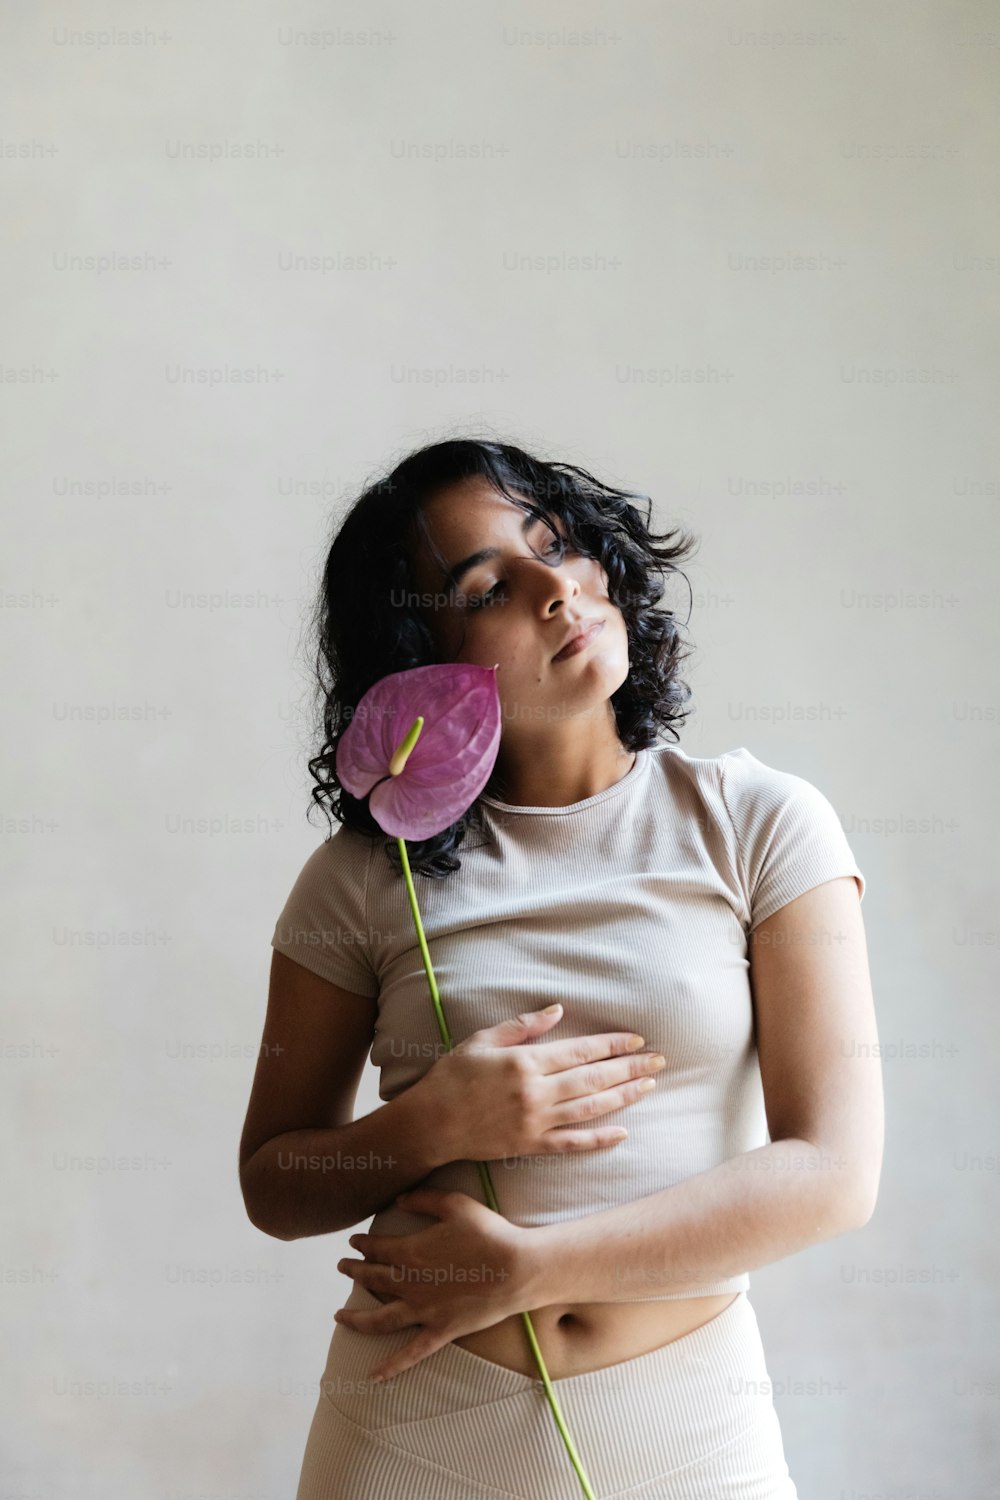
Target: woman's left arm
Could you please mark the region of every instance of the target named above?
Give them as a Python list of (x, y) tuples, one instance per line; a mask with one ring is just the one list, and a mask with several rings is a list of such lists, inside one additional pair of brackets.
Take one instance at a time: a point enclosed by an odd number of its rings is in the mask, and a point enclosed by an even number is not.
[(749, 954), (758, 1051), (770, 1142), (670, 1187), (617, 1208), (521, 1232), (529, 1308), (570, 1301), (629, 1301), (666, 1291), (682, 1294), (767, 1264), (868, 1223), (875, 1205), (883, 1155), (884, 1103), (876, 1021), (858, 888), (853, 877), (838, 877), (808, 891), (775, 912), (750, 935)]

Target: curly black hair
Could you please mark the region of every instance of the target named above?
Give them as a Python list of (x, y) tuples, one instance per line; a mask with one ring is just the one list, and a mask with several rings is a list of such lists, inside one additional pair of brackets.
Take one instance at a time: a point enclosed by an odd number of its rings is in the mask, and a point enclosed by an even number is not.
[[(674, 725), (684, 722), (691, 690), (679, 677), (680, 664), (691, 653), (683, 648), (673, 610), (655, 608), (664, 593), (663, 575), (674, 573), (688, 580), (676, 564), (690, 552), (697, 539), (677, 528), (662, 534), (649, 531), (652, 503), (647, 496), (610, 487), (574, 464), (542, 460), (509, 443), (455, 438), (419, 448), (365, 488), (337, 529), (329, 549), (311, 622), (318, 715), (322, 721), (322, 749), (307, 763), (315, 783), (310, 798), (325, 811), (332, 835), (332, 816), (355, 831), (381, 840), (391, 863), (402, 873), (398, 845), (376, 824), (365, 799), (354, 798), (338, 781), (335, 766), (336, 748), (365, 692), (386, 675), (439, 661), (434, 641), (420, 609), (410, 557), (418, 536), (430, 544), (421, 504), (450, 484), (483, 475), (497, 491), (524, 509), (562, 520), (571, 546), (583, 555), (598, 559), (607, 575), (610, 601), (621, 610), (627, 629), (630, 668), (627, 679), (611, 697), (619, 737), (626, 750), (638, 751), (655, 744), (660, 729), (677, 741)], [(461, 868), (454, 854), (470, 828), (482, 828), (478, 799), (461, 819), (430, 839), (406, 843), (411, 871), (440, 879)], [(496, 796), (496, 774), (482, 790)], [(645, 520), (631, 500), (645, 500)]]

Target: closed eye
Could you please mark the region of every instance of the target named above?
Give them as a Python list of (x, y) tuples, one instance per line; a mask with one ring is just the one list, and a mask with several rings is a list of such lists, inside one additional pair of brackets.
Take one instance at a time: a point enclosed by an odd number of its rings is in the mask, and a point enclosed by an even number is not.
[[(506, 584), (502, 579), (482, 596), (471, 596), (466, 607), (468, 612), (477, 610), (494, 602), (497, 590)], [(559, 536), (545, 551), (545, 556), (557, 551), (563, 552), (574, 549), (569, 548), (563, 537)]]

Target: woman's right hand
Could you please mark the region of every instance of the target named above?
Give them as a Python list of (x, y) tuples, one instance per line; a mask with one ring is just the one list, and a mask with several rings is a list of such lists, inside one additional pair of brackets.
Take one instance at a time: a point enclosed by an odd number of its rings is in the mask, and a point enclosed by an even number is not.
[[(526, 1013), (477, 1032), (441, 1055), (416, 1086), (430, 1092), (433, 1116), (456, 1143), (455, 1159), (490, 1161), (498, 1158), (577, 1152), (609, 1148), (628, 1136), (622, 1125), (592, 1125), (593, 1119), (621, 1109), (643, 1097), (656, 1076), (655, 1054), (643, 1052), (644, 1039), (629, 1031), (590, 1034), (528, 1046), (521, 1045), (553, 1027), (563, 1016), (562, 1007), (554, 1014)], [(579, 1124), (580, 1129), (556, 1128)]]

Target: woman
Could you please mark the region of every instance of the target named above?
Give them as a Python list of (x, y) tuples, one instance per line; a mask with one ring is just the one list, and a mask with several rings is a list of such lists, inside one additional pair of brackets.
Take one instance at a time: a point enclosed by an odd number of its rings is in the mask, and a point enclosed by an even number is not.
[[(306, 861), (278, 921), (263, 1044), (241, 1148), (241, 1185), (252, 1222), (285, 1240), (345, 1228), (376, 1215), (339, 1267), (354, 1283), (335, 1327), (301, 1471), (297, 1500), (577, 1496), (582, 1492), (544, 1394), (520, 1313), (528, 1310), (561, 1408), (596, 1495), (644, 1500), (794, 1498), (746, 1273), (867, 1221), (874, 1206), (883, 1148), (878, 1049), (839, 1043), (877, 1039), (860, 910), (865, 883), (827, 798), (802, 778), (764, 766), (745, 747), (698, 759), (656, 739), (686, 717), (678, 625), (658, 603), (691, 539), (653, 533), (629, 495), (568, 464), (546, 463), (511, 445), (455, 439), (417, 451), (359, 497), (330, 547), (317, 616), (326, 743), (311, 764), (315, 798), (344, 825)], [(441, 1048), (396, 846), (334, 778), (335, 747), (363, 693), (386, 674), (435, 661), (496, 665), (503, 733), (492, 777), (464, 819), (433, 839), (408, 846), (424, 928), (455, 1050)], [(369, 1047), (385, 1105), (352, 1121), (353, 1100)], [(485, 1207), (475, 1162), (489, 1160), (501, 1215)]]

